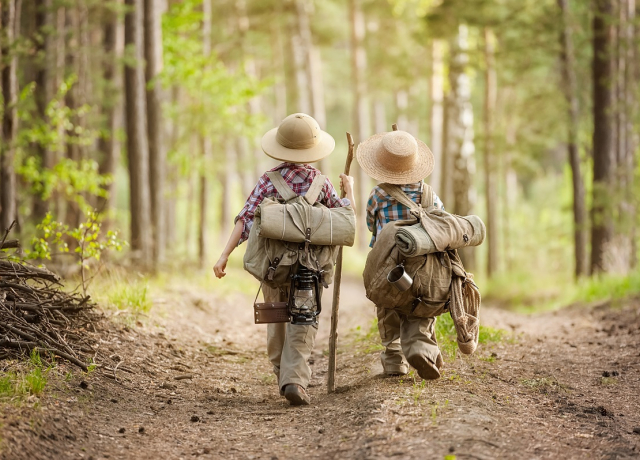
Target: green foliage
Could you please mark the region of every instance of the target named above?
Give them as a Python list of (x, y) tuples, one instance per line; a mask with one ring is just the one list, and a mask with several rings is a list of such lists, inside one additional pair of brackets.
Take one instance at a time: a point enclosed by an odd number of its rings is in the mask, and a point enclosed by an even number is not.
[[(15, 160), (16, 171), (29, 187), (31, 193), (45, 200), (49, 200), (55, 193), (66, 199), (77, 203), (81, 211), (86, 212), (91, 209), (86, 199), (87, 195), (102, 197), (107, 195), (103, 187), (112, 181), (111, 177), (99, 174), (97, 161), (90, 159), (75, 161), (65, 157), (64, 153), (68, 145), (91, 146), (99, 136), (99, 131), (83, 127), (77, 120), (88, 115), (93, 109), (87, 105), (74, 109), (69, 108), (65, 102), (65, 97), (76, 82), (76, 76), (71, 74), (60, 86), (56, 94), (48, 103), (45, 110), (45, 118), (40, 117), (36, 108), (34, 95), (35, 83), (29, 83), (21, 93), (18, 111), (20, 122), (17, 143), (17, 153)], [(56, 153), (60, 161), (49, 167), (43, 166), (41, 157), (30, 153), (35, 145)]]
[(93, 261), (100, 262), (104, 251), (120, 251), (128, 244), (123, 240), (119, 238), (119, 232), (110, 230), (103, 234), (100, 220), (100, 215), (93, 211), (89, 211), (85, 222), (81, 223), (79, 227), (72, 229), (67, 225), (53, 220), (51, 213), (47, 213), (46, 217), (37, 227), (39, 234), (32, 239), (31, 243), (32, 249), (25, 252), (28, 259), (51, 260), (51, 253), (52, 247), (57, 249), (61, 253), (70, 253), (70, 248), (68, 242), (72, 240), (75, 244), (72, 252), (81, 268), (82, 286), (84, 294), (93, 278), (87, 278), (85, 271), (90, 269), (90, 265)]
[[(457, 335), (454, 323), (449, 314), (443, 314), (437, 318), (435, 327), (436, 335), (439, 347), (444, 357), (452, 360), (456, 357), (458, 348), (457, 341)], [(482, 325), (480, 325), (478, 344), (498, 343), (506, 339), (506, 331)]]
[(182, 2), (174, 3), (167, 14), (163, 18), (163, 35), (164, 67), (160, 82), (166, 87), (180, 87), (180, 100), (165, 105), (165, 114), (179, 125), (179, 136), (170, 154), (174, 163), (181, 164), (183, 174), (192, 169), (215, 170), (216, 163), (204, 165), (198, 164), (203, 158), (193, 155), (193, 134), (211, 139), (216, 143), (220, 143), (223, 136), (231, 134), (241, 134), (250, 138), (257, 135), (259, 124), (263, 120), (258, 116), (250, 114), (245, 104), (264, 87), (255, 79), (241, 71), (231, 72), (216, 55), (215, 52), (205, 55), (203, 45), (205, 38), (202, 33), (203, 14), (201, 10), (202, 0), (189, 0)]

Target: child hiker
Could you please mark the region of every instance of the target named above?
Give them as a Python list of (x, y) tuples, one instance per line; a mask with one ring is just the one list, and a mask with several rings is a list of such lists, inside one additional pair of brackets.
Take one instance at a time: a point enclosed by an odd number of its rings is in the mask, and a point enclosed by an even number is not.
[[(434, 157), (428, 146), (403, 130), (374, 135), (359, 145), (356, 153), (357, 161), (367, 174), (382, 183), (399, 185), (403, 193), (420, 206), (425, 199), (433, 200), (432, 204), (437, 208), (444, 209), (442, 202), (423, 182), (424, 178), (430, 175), (434, 167)], [(443, 360), (437, 344), (434, 329), (435, 317), (421, 317), (400, 313), (392, 309), (393, 305), (376, 305), (379, 331), (385, 350), (380, 354), (385, 375), (403, 375), (408, 373), (410, 363), (423, 379), (439, 379)], [(397, 220), (405, 220), (412, 217), (409, 208), (391, 196), (380, 186), (376, 186), (371, 192), (367, 205), (367, 225), (372, 234), (370, 246), (374, 248), (376, 237), (389, 222)], [(422, 196), (425, 189), (429, 189), (429, 196)]]
[[(303, 196), (309, 189), (316, 176), (321, 174), (319, 170), (309, 165), (331, 154), (335, 147), (335, 141), (329, 134), (321, 130), (316, 120), (306, 114), (298, 113), (286, 117), (279, 126), (267, 132), (262, 138), (261, 145), (266, 155), (284, 162), (269, 171), (279, 173), (290, 188), (297, 194)], [(280, 392), (292, 405), (307, 405), (311, 401), (306, 391), (312, 371), (307, 363), (314, 345), (318, 325), (299, 325), (288, 323), (272, 323), (267, 325), (267, 352), (277, 378)], [(225, 277), (225, 270), (229, 256), (236, 247), (248, 238), (254, 219), (255, 210), (266, 197), (282, 198), (267, 173), (260, 177), (256, 186), (242, 209), (235, 219), (235, 226), (225, 248), (213, 269), (217, 278)], [(317, 201), (329, 208), (333, 208), (355, 204), (353, 197), (353, 177), (341, 174), (341, 185), (347, 197), (341, 200), (328, 177), (325, 181)], [(283, 285), (276, 289), (266, 285), (262, 286), (265, 302), (286, 302), (289, 294), (289, 285)]]

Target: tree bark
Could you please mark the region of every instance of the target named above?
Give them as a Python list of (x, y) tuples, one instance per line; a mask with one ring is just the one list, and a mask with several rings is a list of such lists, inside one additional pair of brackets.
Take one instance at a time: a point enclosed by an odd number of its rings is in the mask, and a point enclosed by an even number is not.
[[(46, 107), (51, 97), (49, 79), (50, 77), (49, 52), (51, 52), (49, 27), (51, 23), (51, 14), (49, 10), (51, 7), (51, 0), (37, 0), (35, 3), (35, 18), (36, 50), (39, 60), (36, 66), (34, 78), (35, 85), (34, 94), (38, 116), (43, 120), (47, 120), (46, 111)], [(49, 148), (39, 143), (35, 143), (34, 149), (40, 160), (41, 167), (49, 169), (53, 167), (52, 157), (52, 153)], [(41, 195), (35, 195), (33, 205), (33, 217), (38, 222), (44, 218), (49, 208), (48, 203), (42, 199)]]
[[(198, 238), (198, 257), (200, 268), (204, 268), (208, 251), (208, 228), (207, 224), (209, 215), (209, 210), (210, 206), (209, 202), (210, 188), (208, 172), (208, 166), (211, 162), (213, 154), (211, 140), (206, 136), (200, 136), (200, 147), (202, 155), (203, 167), (200, 173), (199, 206), (200, 212)], [(211, 34), (212, 6), (210, 0), (203, 0), (203, 26), (202, 30), (203, 38), (203, 53), (206, 58), (211, 54)]]
[[(365, 32), (365, 20), (361, 5), (361, 0), (349, 0), (350, 29), (351, 39), (350, 43), (351, 51), (351, 62), (353, 101), (353, 117), (354, 137), (356, 143), (362, 142), (370, 136), (370, 116), (366, 82), (367, 56), (364, 44)], [(356, 200), (363, 204), (367, 202), (371, 182), (362, 168), (357, 167), (355, 171), (357, 190)], [(357, 245), (361, 250), (368, 246), (369, 237), (366, 222), (366, 205), (358, 206)]]
[(578, 145), (580, 124), (579, 115), (579, 100), (575, 67), (575, 59), (572, 35), (569, 20), (569, 5), (568, 0), (558, 0), (558, 5), (562, 16), (561, 43), (561, 60), (564, 92), (568, 108), (568, 136), (567, 143), (568, 157), (572, 175), (573, 202), (574, 240), (574, 272), (576, 279), (588, 273), (587, 258), (587, 213), (585, 201), (585, 189), (581, 169), (581, 164)]
[(160, 0), (144, 0), (144, 52), (146, 63), (145, 73), (146, 87), (146, 97), (147, 127), (149, 151), (149, 163), (152, 231), (153, 239), (153, 263), (155, 267), (164, 260), (166, 241), (164, 208), (166, 165), (166, 151), (164, 145), (162, 110), (163, 91), (158, 77), (162, 70), (163, 63), (162, 44), (161, 9)]
[(125, 0), (126, 5), (130, 8), (125, 17), (125, 45), (132, 50), (135, 61), (125, 66), (125, 86), (127, 149), (129, 165), (131, 229), (131, 249), (136, 252), (144, 269), (150, 268), (152, 252), (151, 240), (148, 236), (151, 231), (151, 211), (149, 177), (149, 149), (147, 135), (147, 111), (144, 69), (144, 13), (142, 0)]
[[(452, 173), (453, 191), (453, 212), (460, 215), (468, 215), (472, 212), (475, 202), (475, 194), (473, 188), (473, 176), (475, 172), (475, 152), (473, 124), (473, 111), (471, 103), (471, 95), (470, 80), (466, 70), (468, 63), (468, 30), (466, 25), (460, 25), (456, 36), (451, 46), (449, 76), (451, 91), (451, 103), (449, 107), (449, 120), (448, 133), (453, 165)], [(475, 270), (475, 248), (468, 247), (459, 251), (462, 260), (468, 270)]]
[(493, 137), (494, 133), (494, 120), (493, 116), (496, 110), (496, 103), (497, 81), (495, 65), (495, 36), (490, 28), (485, 28), (484, 32), (485, 58), (485, 90), (484, 113), (484, 144), (485, 148), (484, 155), (485, 197), (487, 216), (486, 224), (488, 253), (487, 262), (487, 277), (491, 278), (498, 270), (498, 239), (497, 210), (498, 200), (496, 174), (496, 166)]
[(443, 59), (444, 43), (440, 40), (434, 40), (432, 46), (432, 66), (430, 80), (430, 96), (431, 100), (430, 115), (430, 141), (429, 145), (434, 156), (436, 167), (430, 178), (429, 182), (433, 189), (439, 194), (441, 186), (441, 164), (443, 157), (443, 146), (444, 110), (443, 106), (444, 98), (444, 66)]
[(1, 206), (0, 217), (0, 225), (2, 230), (8, 229), (17, 217), (16, 179), (14, 167), (15, 143), (18, 123), (16, 106), (18, 93), (17, 80), (17, 55), (10, 49), (17, 38), (19, 27), (16, 19), (19, 15), (20, 2), (12, 0), (4, 0), (1, 4), (2, 44), (0, 56), (6, 64), (2, 67), (1, 77), (2, 85), (2, 93), (4, 104), (2, 122), (2, 139), (0, 163), (2, 167), (0, 173), (0, 202)]
[(613, 27), (611, 24), (612, 4), (611, 0), (594, 0), (595, 8), (593, 22), (593, 58), (592, 62), (593, 88), (593, 192), (591, 215), (592, 222), (591, 243), (591, 261), (590, 268), (592, 274), (608, 271), (608, 254), (613, 232), (609, 202), (612, 183), (612, 172), (614, 168), (612, 106), (612, 60)]
[(107, 216), (103, 223), (103, 228), (108, 230), (114, 217), (113, 213), (115, 209), (117, 187), (114, 175), (121, 156), (121, 145), (115, 134), (123, 124), (122, 101), (122, 77), (118, 63), (123, 50), (123, 30), (120, 26), (117, 14), (109, 9), (104, 9), (103, 48), (105, 55), (103, 66), (104, 89), (102, 100), (103, 109), (107, 134), (99, 138), (98, 148), (102, 155), (99, 170), (100, 174), (112, 176), (113, 180), (103, 187), (108, 196), (98, 199), (98, 211)]
[(635, 195), (634, 183), (635, 173), (637, 166), (638, 135), (634, 126), (634, 118), (638, 112), (638, 96), (636, 86), (638, 79), (638, 56), (636, 18), (636, 0), (627, 0), (626, 56), (627, 62), (625, 79), (626, 85), (626, 93), (624, 98), (626, 102), (626, 127), (627, 147), (624, 170), (626, 175), (626, 188), (624, 195), (627, 207), (624, 211), (631, 219), (628, 235), (630, 242), (630, 253), (629, 268), (633, 271), (637, 266), (637, 220), (632, 217), (637, 216), (638, 210), (637, 203), (634, 199)]

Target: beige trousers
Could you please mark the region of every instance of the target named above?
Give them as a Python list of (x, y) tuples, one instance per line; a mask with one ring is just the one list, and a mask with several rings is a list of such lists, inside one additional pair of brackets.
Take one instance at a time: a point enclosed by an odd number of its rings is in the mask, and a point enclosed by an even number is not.
[(437, 363), (440, 354), (435, 335), (435, 324), (436, 318), (422, 318), (399, 313), (394, 310), (377, 307), (378, 327), (382, 343), (385, 349), (381, 354), (381, 360), (384, 371), (388, 374), (405, 374), (409, 371), (407, 359), (413, 362), (424, 359), (429, 359), (433, 364)]
[[(298, 384), (306, 389), (311, 376), (311, 369), (308, 363), (315, 342), (315, 338), (318, 330), (316, 326), (294, 325), (290, 323), (270, 323), (267, 327), (267, 353), (273, 366), (273, 370), (278, 380), (278, 385), (281, 390), (288, 384)], [(288, 287), (283, 289), (274, 289), (263, 285), (264, 302), (277, 302), (288, 301)]]

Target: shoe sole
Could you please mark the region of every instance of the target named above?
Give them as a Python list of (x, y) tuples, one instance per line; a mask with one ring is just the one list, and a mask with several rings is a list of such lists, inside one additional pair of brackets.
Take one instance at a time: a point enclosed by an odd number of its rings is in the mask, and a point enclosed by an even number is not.
[(297, 405), (295, 406), (304, 405), (309, 405), (311, 401), (298, 391), (294, 390), (290, 390), (287, 388), (285, 388), (284, 397), (289, 401), (291, 405)]
[(421, 378), (427, 380), (434, 380), (440, 378), (440, 373), (436, 366), (427, 359), (418, 357), (411, 359), (407, 358), (410, 365), (415, 368)]

